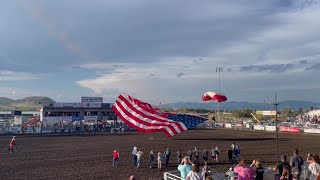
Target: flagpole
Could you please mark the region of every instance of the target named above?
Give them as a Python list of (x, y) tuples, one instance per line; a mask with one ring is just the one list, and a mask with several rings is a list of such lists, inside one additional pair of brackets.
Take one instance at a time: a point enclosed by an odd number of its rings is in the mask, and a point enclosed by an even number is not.
[[(222, 71), (223, 73), (223, 68), (221, 67), (216, 67), (216, 72), (218, 72), (219, 74), (219, 88), (218, 86), (219, 90), (218, 88), (219, 91), (218, 91), (220, 95), (220, 74)], [(218, 102), (218, 121), (220, 124), (220, 102)]]
[(272, 104), (275, 105), (276, 115), (275, 122), (276, 120), (276, 142), (277, 158), (277, 163), (279, 163), (279, 144), (278, 146), (279, 142), (279, 135), (278, 131), (279, 133), (278, 122), (278, 110), (277, 106), (280, 104), (277, 102), (277, 95), (275, 91), (275, 102)]

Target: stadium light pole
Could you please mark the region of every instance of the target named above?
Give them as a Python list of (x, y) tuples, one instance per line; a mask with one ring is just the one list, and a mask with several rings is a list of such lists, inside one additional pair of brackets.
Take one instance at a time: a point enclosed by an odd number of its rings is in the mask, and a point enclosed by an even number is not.
[(275, 104), (276, 116), (276, 120), (275, 118), (276, 122), (276, 141), (277, 157), (277, 163), (279, 163), (279, 135), (278, 120), (278, 107), (279, 103), (277, 101), (277, 95), (275, 91), (275, 100), (273, 104), (274, 106)]
[[(223, 68), (221, 67), (216, 67), (216, 72), (218, 72), (219, 74), (219, 84), (218, 89), (219, 87), (218, 92), (220, 95), (220, 74), (222, 71), (223, 73)], [(218, 102), (218, 120), (220, 123), (220, 102)]]

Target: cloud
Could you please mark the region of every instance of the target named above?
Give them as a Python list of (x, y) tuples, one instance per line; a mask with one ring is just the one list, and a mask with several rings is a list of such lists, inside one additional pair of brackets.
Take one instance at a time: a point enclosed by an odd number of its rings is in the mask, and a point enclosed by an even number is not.
[(302, 64), (308, 64), (308, 60), (300, 60), (299, 63)]
[(0, 70), (0, 81), (21, 81), (30, 80), (41, 79), (33, 74), (22, 72), (17, 72), (5, 70)]
[[(30, 1), (31, 5), (25, 4), (29, 16), (10, 1), (6, 2), (8, 11), (0, 19), (1, 24), (0, 35), (0, 56), (1, 68), (14, 72), (23, 72), (31, 74), (40, 71), (54, 74), (66, 70), (72, 72), (62, 79), (72, 79), (63, 85), (67, 88), (74, 88), (74, 80), (78, 86), (85, 88), (82, 92), (100, 94), (110, 97), (126, 92), (145, 97), (152, 98), (161, 96), (169, 101), (198, 100), (198, 95), (209, 90), (216, 90), (218, 85), (218, 75), (215, 71), (216, 67), (222, 67), (226, 70), (221, 73), (221, 89), (227, 94), (232, 94), (232, 98), (247, 99), (249, 95), (248, 91), (260, 97), (278, 88), (282, 90), (299, 89), (302, 94), (301, 86), (304, 90), (317, 88), (312, 72), (318, 69), (320, 42), (319, 32), (320, 26), (318, 19), (320, 12), (319, 1), (287, 1), (269, 0), (255, 1), (241, 0), (232, 2), (208, 0), (199, 2), (187, 1), (156, 1), (140, 0), (133, 2), (128, 0), (120, 1), (113, 0), (107, 1), (81, 1), (71, 0), (62, 2), (58, 1)], [(301, 95), (296, 93), (295, 98)]]
[(82, 46), (78, 43), (72, 40), (69, 35), (67, 31), (63, 30), (54, 20), (54, 19), (49, 16), (44, 8), (38, 3), (23, 0), (19, 0), (20, 4), (29, 12), (32, 17), (46, 28), (47, 28), (48, 33), (59, 41), (63, 47), (80, 57), (87, 61), (94, 62), (100, 61), (99, 60), (99, 59)]
[(315, 64), (310, 67), (309, 67), (305, 69), (309, 71), (310, 70), (311, 71), (316, 70), (320, 70), (320, 63), (316, 63), (318, 64)]
[(292, 64), (277, 64), (273, 65), (255, 65), (243, 66), (239, 69), (244, 72), (249, 71), (254, 71), (261, 72), (266, 71), (278, 73), (284, 72), (290, 70), (294, 68), (294, 65)]
[(178, 76), (176, 77), (180, 78), (185, 74), (181, 72), (175, 75)]

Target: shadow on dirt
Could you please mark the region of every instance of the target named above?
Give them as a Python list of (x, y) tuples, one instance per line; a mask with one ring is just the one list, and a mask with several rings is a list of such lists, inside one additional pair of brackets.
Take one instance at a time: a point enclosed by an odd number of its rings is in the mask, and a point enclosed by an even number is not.
[[(175, 138), (177, 139), (173, 139), (179, 141), (183, 140), (188, 141), (188, 140), (193, 141), (206, 141), (210, 140), (211, 142), (211, 140), (218, 141), (233, 141), (238, 142), (245, 141), (243, 142), (252, 141), (267, 141), (274, 140), (277, 138)], [(279, 141), (289, 141), (286, 139), (282, 139)]]

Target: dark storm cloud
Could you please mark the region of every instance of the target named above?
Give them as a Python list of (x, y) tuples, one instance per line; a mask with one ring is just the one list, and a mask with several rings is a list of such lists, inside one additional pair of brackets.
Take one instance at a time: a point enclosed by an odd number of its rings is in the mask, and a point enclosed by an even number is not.
[(180, 78), (185, 74), (181, 72), (175, 75), (178, 76), (176, 77)]
[(240, 71), (245, 72), (255, 71), (256, 72), (266, 72), (266, 71), (278, 73), (285, 72), (289, 70), (294, 68), (294, 64), (288, 63), (290, 64), (281, 64), (263, 65), (254, 65), (244, 66), (240, 67)]
[(308, 64), (308, 60), (300, 60), (299, 63), (302, 64)]
[(310, 67), (306, 68), (306, 70), (311, 71), (316, 71), (320, 70), (320, 63), (316, 63), (318, 64), (315, 64)]

